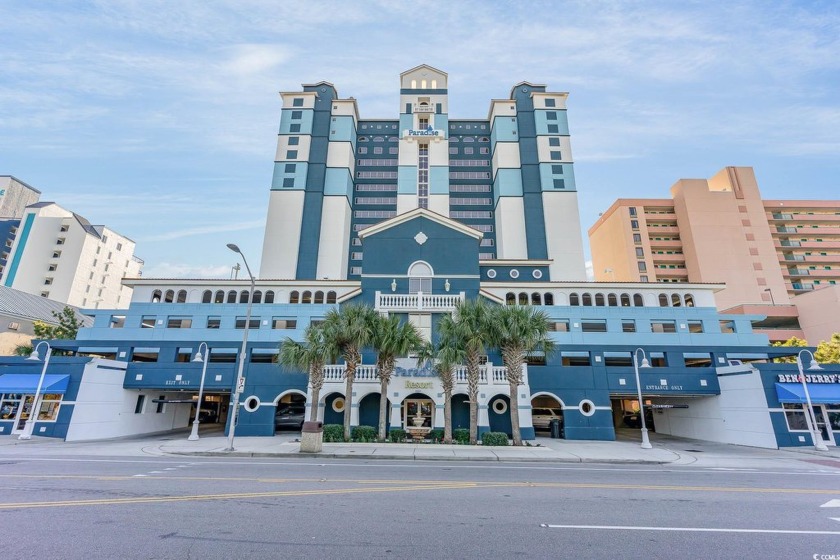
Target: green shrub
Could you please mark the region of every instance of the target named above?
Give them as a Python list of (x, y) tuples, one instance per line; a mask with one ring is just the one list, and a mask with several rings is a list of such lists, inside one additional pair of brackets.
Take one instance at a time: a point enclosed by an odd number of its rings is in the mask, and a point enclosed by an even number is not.
[(509, 442), (507, 434), (498, 432), (484, 432), (481, 437), (482, 445), (487, 446), (508, 446)]
[(377, 429), (371, 426), (357, 426), (352, 428), (351, 433), (351, 440), (354, 442), (375, 442), (377, 439)]
[(407, 435), (406, 431), (402, 429), (398, 428), (394, 428), (389, 431), (388, 437), (390, 442), (395, 443), (401, 443), (406, 439)]
[(344, 442), (343, 431), (343, 425), (335, 424), (328, 424), (323, 426), (323, 442)]
[(442, 442), (444, 435), (444, 429), (433, 429), (427, 434), (426, 438), (434, 442)]
[(453, 431), (453, 439), (456, 443), (463, 444), (468, 444), (470, 439), (469, 434), (469, 429), (464, 428), (460, 428)]

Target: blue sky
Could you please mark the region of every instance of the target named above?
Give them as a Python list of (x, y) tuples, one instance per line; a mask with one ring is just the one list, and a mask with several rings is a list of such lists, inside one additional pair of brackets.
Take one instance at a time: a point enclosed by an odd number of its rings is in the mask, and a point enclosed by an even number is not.
[(0, 1), (0, 174), (11, 174), (44, 192), (42, 196), (135, 239), (147, 276), (226, 277), (237, 258), (224, 244), (239, 243), (254, 271), (258, 270), (280, 110), (278, 91), (298, 90), (301, 84), (325, 80), (335, 84), (341, 96), (358, 98), (362, 118), (397, 118), (399, 73), (424, 62), (449, 73), (450, 118), (484, 118), (491, 98), (506, 98), (515, 83), (526, 80), (570, 93), (568, 107), (583, 232), (618, 197), (667, 197), (671, 185), (680, 178), (707, 178), (726, 165), (754, 166), (764, 198), (838, 198), (840, 187), (840, 2), (572, 2), (432, 1), (417, 3), (389, 1), (325, 2), (189, 0)]

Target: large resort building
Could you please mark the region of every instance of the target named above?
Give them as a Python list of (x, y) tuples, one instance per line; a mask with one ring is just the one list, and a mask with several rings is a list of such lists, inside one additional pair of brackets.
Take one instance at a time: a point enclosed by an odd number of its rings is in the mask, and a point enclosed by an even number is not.
[[(528, 357), (523, 384), (512, 394), (499, 355), (491, 348), (482, 367), (478, 401), (479, 431), (511, 432), (510, 399), (517, 399), (523, 438), (535, 438), (532, 410), (547, 407), (562, 415), (566, 439), (613, 440), (617, 430), (639, 428), (639, 386), (656, 431), (687, 437), (765, 447), (814, 444), (792, 364), (773, 364), (768, 359), (794, 350), (769, 348), (767, 336), (752, 332), (753, 314), (720, 314), (714, 300), (725, 284), (697, 282), (586, 281), (565, 93), (549, 92), (545, 86), (524, 82), (514, 85), (508, 98), (491, 100), (486, 120), (459, 119), (448, 116), (448, 75), (427, 65), (401, 74), (398, 119), (360, 119), (354, 98), (342, 98), (327, 81), (282, 94), (283, 106), (261, 266), (252, 300), (249, 280), (126, 278), (133, 295), (128, 310), (88, 310), (94, 322), (73, 341), (55, 341), (55, 347), (77, 352), (50, 362), (49, 409), (40, 408), (34, 433), (73, 440), (107, 438), (186, 427), (195, 413), (229, 428), (239, 358), (244, 359), (244, 382), (237, 419), (237, 435), (274, 436), (276, 409), (286, 404), (303, 404), (326, 423), (341, 423), (345, 410), (344, 364), (329, 364), (318, 402), (313, 402), (304, 372), (284, 369), (275, 363), (279, 343), (287, 337), (301, 339), (304, 329), (347, 302), (359, 302), (417, 325), (423, 335), (434, 340), (437, 320), (461, 301), (481, 298), (494, 305), (533, 305), (549, 315), (556, 353)], [(410, 357), (401, 359), (387, 395), (381, 395), (373, 353), (366, 352), (357, 374), (350, 414), (351, 425), (376, 425), (381, 398), (387, 398), (390, 428), (405, 427), (410, 416), (421, 415), (427, 427), (443, 427), (443, 389), (433, 373)], [(20, 432), (29, 393), (19, 387), (37, 377), (41, 364), (11, 359), (0, 363), (0, 405), (15, 412), (0, 420), (0, 433)], [(816, 432), (831, 446), (840, 427), (837, 369), (826, 368), (825, 375), (808, 377), (825, 389), (816, 408)], [(468, 426), (467, 383), (459, 369), (453, 399), (453, 426)], [(204, 342), (209, 348), (204, 399), (196, 402), (203, 366), (193, 360)], [(3, 380), (12, 374), (19, 390), (10, 394)], [(249, 338), (244, 357), (239, 354), (246, 326)], [(636, 368), (644, 356), (651, 367)]]

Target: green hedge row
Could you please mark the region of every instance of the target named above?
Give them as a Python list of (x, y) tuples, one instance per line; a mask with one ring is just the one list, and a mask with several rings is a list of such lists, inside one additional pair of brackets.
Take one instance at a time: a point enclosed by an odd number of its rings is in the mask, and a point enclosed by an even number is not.
[(344, 442), (343, 431), (343, 425), (335, 424), (328, 424), (323, 426), (323, 442)]
[(508, 446), (509, 442), (507, 434), (498, 432), (484, 432), (481, 437), (482, 445), (487, 446)]

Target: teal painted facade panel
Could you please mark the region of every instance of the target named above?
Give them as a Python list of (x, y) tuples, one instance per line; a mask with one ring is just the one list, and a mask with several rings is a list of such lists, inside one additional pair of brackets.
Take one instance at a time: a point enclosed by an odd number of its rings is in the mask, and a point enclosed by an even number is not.
[(400, 137), (404, 137), (406, 131), (413, 128), (414, 116), (413, 114), (400, 114), (399, 129), (399, 133)]
[(498, 116), (492, 121), (491, 136), (491, 143), (493, 144), (504, 141), (513, 142), (518, 142), (518, 133), (517, 118), (508, 116)]
[(430, 194), (449, 194), (449, 166), (431, 166), (430, 169), (429, 178), (430, 182), (429, 187)]
[(346, 196), (350, 201), (353, 193), (353, 183), (349, 168), (327, 168), (325, 174), (324, 195), (337, 195)]
[(5, 279), (5, 286), (11, 286), (14, 281), (19, 264), (23, 254), (25, 246), (35, 218), (35, 214), (30, 212), (27, 216), (22, 229), (15, 254), (9, 267), (9, 272)]
[[(555, 109), (545, 110), (535, 109), (534, 114), (537, 135), (562, 135), (569, 136), (569, 131), (567, 115), (566, 110)], [(547, 118), (549, 112), (554, 113), (557, 119), (551, 120)], [(550, 131), (548, 125), (557, 125), (557, 131)]]
[[(575, 182), (573, 164), (569, 163), (541, 163), (539, 167), (540, 169), (540, 175), (541, 189), (544, 191), (576, 191), (576, 186)], [(555, 187), (554, 182), (555, 179), (562, 179), (564, 184), (563, 188)], [(556, 164), (562, 166), (562, 174), (553, 173)]]
[(503, 196), (517, 196), (521, 197), (523, 194), (523, 187), (520, 169), (516, 168), (507, 168), (503, 169), (499, 169), (496, 173), (493, 190), (496, 198)]
[[(283, 109), (281, 113), (281, 118), (279, 132), (281, 134), (312, 134), (314, 113), (314, 110), (310, 109), (291, 108), (289, 109)], [(292, 111), (297, 111), (301, 113), (301, 119), (292, 119)], [(294, 124), (300, 125), (300, 131), (292, 131), (290, 126)]]
[(447, 114), (434, 114), (433, 117), (434, 128), (443, 132), (445, 138), (449, 139), (449, 120)]
[[(304, 190), (306, 186), (306, 182), (308, 173), (308, 163), (304, 162), (294, 162), (283, 161), (279, 162), (275, 162), (271, 190)], [(285, 179), (294, 179), (294, 186), (284, 186), (286, 183)], [(292, 172), (286, 171), (288, 165), (294, 165), (296, 169)]]
[(417, 194), (417, 166), (398, 166), (398, 194)]
[(351, 142), (354, 154), (356, 149), (356, 131), (354, 119), (350, 116), (332, 116), (330, 126), (330, 134), (329, 138), (330, 142)]

